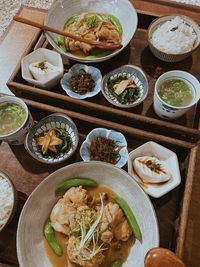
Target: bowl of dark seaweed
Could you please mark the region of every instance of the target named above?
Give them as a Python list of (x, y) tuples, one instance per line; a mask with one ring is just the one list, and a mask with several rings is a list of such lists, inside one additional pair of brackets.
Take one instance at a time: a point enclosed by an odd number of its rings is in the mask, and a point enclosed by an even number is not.
[(126, 140), (123, 134), (119, 132), (116, 131), (103, 128), (95, 128), (88, 134), (85, 140), (82, 144), (80, 150), (80, 154), (83, 160), (86, 161), (101, 161), (105, 162), (110, 163), (120, 168), (124, 166), (126, 163), (128, 159), (128, 155), (127, 144)]
[(116, 106), (122, 108), (131, 108), (136, 106), (142, 103), (147, 96), (148, 92), (148, 82), (146, 77), (143, 71), (139, 67), (132, 65), (124, 65), (110, 72), (103, 77), (102, 84), (102, 92), (107, 101)]
[(72, 67), (63, 77), (61, 80), (61, 85), (66, 94), (73, 98), (79, 99), (83, 99), (92, 97), (98, 94), (101, 90), (101, 85), (102, 77), (101, 73), (99, 69), (92, 66), (88, 66), (84, 64), (76, 64), (72, 66)]
[(79, 140), (77, 127), (74, 123), (69, 117), (64, 114), (55, 113), (44, 118), (34, 125), (29, 132), (26, 137), (25, 143), (25, 147), (28, 152), (32, 157), (41, 162), (49, 164), (56, 164), (64, 161), (71, 157), (75, 151), (78, 145), (78, 140)]

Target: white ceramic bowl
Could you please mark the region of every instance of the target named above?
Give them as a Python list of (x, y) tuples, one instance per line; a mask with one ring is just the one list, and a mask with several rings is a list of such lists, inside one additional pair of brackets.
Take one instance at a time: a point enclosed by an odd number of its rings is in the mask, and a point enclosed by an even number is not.
[[(148, 41), (150, 49), (155, 56), (159, 59), (163, 61), (170, 62), (177, 62), (183, 60), (189, 56), (197, 49), (200, 44), (200, 28), (198, 24), (190, 18), (186, 16), (182, 15), (172, 14), (173, 15), (168, 15), (160, 17), (154, 20), (150, 25), (148, 29)], [(162, 51), (155, 47), (152, 42), (152, 35), (155, 30), (161, 25), (166, 22), (171, 20), (175, 18), (177, 16), (178, 16), (182, 18), (188, 25), (192, 26), (197, 36), (197, 39), (194, 46), (192, 50), (188, 52), (180, 54), (170, 54)]]
[[(70, 97), (78, 99), (83, 99), (92, 97), (96, 95), (100, 92), (101, 88), (101, 84), (102, 76), (100, 70), (92, 66), (88, 66), (83, 64), (74, 64), (70, 70), (65, 74), (61, 80), (61, 85), (63, 89)], [(83, 70), (87, 73), (91, 75), (92, 78), (95, 82), (95, 87), (92, 91), (85, 94), (79, 94), (74, 92), (70, 89), (70, 85), (69, 83), (72, 76), (75, 75), (79, 74), (81, 70)]]
[(50, 8), (45, 19), (44, 23), (49, 26), (55, 28), (62, 29), (68, 17), (69, 17), (75, 14), (80, 14), (84, 12), (92, 11), (100, 13), (107, 13), (111, 14), (115, 16), (119, 19), (123, 29), (122, 42), (123, 47), (119, 49), (115, 50), (109, 55), (97, 58), (90, 57), (82, 58), (74, 55), (68, 52), (63, 52), (59, 47), (56, 42), (56, 34), (50, 33), (46, 34), (48, 40), (53, 47), (60, 53), (74, 60), (81, 62), (99, 62), (104, 61), (116, 55), (120, 52), (125, 48), (132, 38), (136, 30), (138, 20), (136, 11), (132, 4), (127, 0), (89, 0), (85, 1), (79, 0), (64, 0), (62, 1), (55, 1)]
[[(164, 119), (170, 120), (175, 119), (180, 117), (184, 114), (193, 106), (199, 101), (200, 97), (200, 84), (199, 82), (194, 76), (187, 72), (177, 70), (173, 70), (165, 73), (160, 76), (156, 82), (154, 92), (154, 100), (153, 104), (155, 113), (160, 117)], [(158, 94), (158, 89), (161, 83), (162, 83), (166, 80), (176, 78), (177, 78), (182, 80), (186, 82), (190, 87), (193, 93), (193, 98), (190, 104), (186, 106), (180, 107), (176, 107), (168, 104), (161, 99)]]
[(80, 153), (81, 157), (84, 161), (90, 161), (90, 156), (89, 149), (88, 149), (93, 139), (99, 136), (106, 138), (108, 138), (114, 140), (117, 145), (121, 147), (122, 147), (119, 152), (120, 159), (119, 157), (119, 159), (115, 165), (116, 166), (120, 168), (124, 166), (126, 163), (128, 159), (128, 155), (127, 144), (126, 140), (123, 134), (119, 132), (116, 131), (103, 128), (95, 128), (88, 134), (85, 140), (82, 144), (80, 149)]
[[(32, 52), (23, 58), (21, 62), (22, 75), (23, 79), (32, 84), (38, 87), (50, 89), (51, 88), (58, 84), (60, 80), (63, 75), (64, 71), (62, 59), (60, 54), (54, 51), (48, 49), (42, 48), (40, 48)], [(50, 77), (46, 80), (45, 81), (41, 81), (34, 79), (29, 69), (29, 65), (32, 63), (45, 61), (45, 60), (57, 67), (57, 71)]]
[(15, 213), (17, 206), (17, 191), (13, 183), (9, 177), (4, 173), (0, 171), (0, 179), (4, 179), (8, 184), (10, 189), (11, 196), (10, 197), (12, 204), (10, 208), (10, 210), (8, 214), (8, 216), (5, 222), (3, 223), (5, 224), (0, 224), (0, 232), (3, 231), (3, 230), (9, 223), (12, 219)]
[[(153, 142), (150, 141), (137, 148), (129, 153), (128, 160), (128, 172), (138, 183), (143, 189), (146, 193), (153, 197), (158, 198), (164, 195), (179, 185), (181, 181), (181, 179), (178, 160), (176, 154), (172, 151), (164, 147), (157, 143)], [(138, 157), (142, 157), (144, 156), (154, 156), (160, 160), (164, 166), (168, 169), (172, 176), (172, 178), (168, 181), (164, 183), (158, 184), (144, 184), (135, 171), (133, 165), (133, 160)]]
[(23, 100), (14, 96), (2, 96), (4, 97), (0, 97), (0, 105), (3, 105), (9, 103), (14, 103), (20, 105), (24, 110), (26, 114), (25, 120), (24, 121), (20, 127), (13, 132), (9, 133), (11, 134), (4, 135), (0, 135), (0, 140), (7, 142), (12, 145), (19, 145), (23, 144), (27, 133), (29, 130), (33, 125), (33, 119), (30, 112), (29, 111), (27, 106)]
[[(115, 106), (122, 108), (131, 108), (136, 106), (140, 104), (144, 101), (148, 94), (148, 81), (145, 74), (142, 70), (142, 69), (134, 65), (124, 65), (114, 70), (113, 70), (104, 76), (102, 82), (102, 92), (107, 101), (114, 105)], [(110, 78), (112, 80), (119, 76), (124, 76), (124, 75), (134, 82), (139, 88), (140, 92), (140, 97), (135, 101), (131, 103), (124, 104), (120, 103), (116, 97), (112, 94), (108, 88), (108, 82)]]
[(66, 166), (56, 171), (43, 180), (33, 192), (28, 199), (22, 211), (19, 221), (17, 233), (17, 253), (20, 267), (33, 267), (37, 266), (48, 267), (52, 266), (45, 252), (44, 246), (43, 227), (46, 220), (48, 218), (52, 208), (58, 199), (55, 195), (55, 188), (58, 183), (65, 179), (76, 177), (86, 177), (94, 179), (98, 183), (103, 184), (112, 189), (117, 194), (123, 198), (128, 204), (134, 213), (142, 233), (142, 243), (136, 241), (131, 250), (127, 260), (123, 265), (123, 267), (130, 267), (134, 266), (139, 267), (144, 267), (144, 258), (146, 254), (151, 248), (159, 246), (159, 238), (158, 227), (155, 212), (149, 198), (136, 182), (124, 171), (110, 164), (99, 162), (80, 162)]

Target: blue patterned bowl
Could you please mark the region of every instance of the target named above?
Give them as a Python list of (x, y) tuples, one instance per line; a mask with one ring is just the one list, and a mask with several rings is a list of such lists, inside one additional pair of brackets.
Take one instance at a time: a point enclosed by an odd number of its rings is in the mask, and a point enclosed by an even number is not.
[[(38, 123), (33, 126), (29, 132), (26, 137), (25, 143), (25, 147), (28, 152), (32, 157), (41, 162), (49, 164), (56, 164), (64, 161), (71, 157), (75, 151), (78, 145), (79, 138), (78, 133), (78, 131), (75, 124), (74, 123), (67, 115), (58, 113), (54, 113), (54, 114), (48, 116), (39, 121)], [(35, 141), (34, 138), (50, 129), (55, 127), (58, 128), (62, 128), (66, 130), (71, 138), (72, 143), (72, 147), (67, 151), (62, 153), (55, 157), (49, 155), (45, 156), (39, 151)]]
[(80, 150), (80, 154), (81, 158), (85, 161), (90, 161), (90, 156), (88, 147), (90, 146), (92, 140), (97, 137), (100, 136), (114, 140), (117, 144), (118, 146), (122, 147), (119, 152), (120, 158), (115, 165), (116, 166), (120, 168), (124, 166), (126, 163), (128, 159), (128, 155), (127, 144), (126, 140), (123, 134), (119, 132), (113, 130), (109, 130), (104, 128), (95, 128), (87, 135), (86, 139), (82, 144)]
[[(85, 65), (83, 64), (74, 64), (71, 69), (65, 74), (61, 80), (61, 85), (64, 91), (71, 97), (78, 99), (83, 99), (92, 97), (96, 95), (100, 92), (101, 88), (101, 84), (102, 76), (100, 70), (94, 67)], [(92, 91), (85, 94), (80, 94), (73, 92), (70, 88), (70, 87), (69, 83), (72, 76), (75, 75), (79, 74), (80, 70), (84, 70), (85, 72), (90, 74), (95, 82), (95, 87)]]
[[(146, 77), (144, 73), (139, 67), (132, 65), (124, 65), (110, 72), (103, 77), (102, 84), (102, 92), (107, 101), (116, 106), (122, 108), (131, 108), (136, 106), (143, 102), (146, 97), (147, 97), (148, 91), (148, 82)], [(119, 76), (125, 76), (131, 80), (135, 82), (135, 84), (139, 87), (140, 91), (140, 96), (136, 101), (129, 103), (125, 104), (121, 104), (117, 99), (109, 90), (107, 84), (108, 86), (108, 80), (110, 79), (114, 79)]]

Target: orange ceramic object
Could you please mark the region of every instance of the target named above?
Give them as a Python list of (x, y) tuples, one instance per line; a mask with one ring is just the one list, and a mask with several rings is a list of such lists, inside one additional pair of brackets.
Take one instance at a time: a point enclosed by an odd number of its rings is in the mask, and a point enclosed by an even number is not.
[(186, 266), (176, 255), (176, 254), (171, 251), (167, 249), (161, 248), (152, 248), (147, 254), (145, 258), (145, 267), (186, 267)]

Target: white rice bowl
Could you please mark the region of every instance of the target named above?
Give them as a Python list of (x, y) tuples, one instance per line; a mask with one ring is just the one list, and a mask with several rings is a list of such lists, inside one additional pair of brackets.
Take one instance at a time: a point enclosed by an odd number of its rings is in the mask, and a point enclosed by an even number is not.
[(172, 19), (163, 23), (163, 24), (159, 25), (157, 29), (153, 32), (152, 37), (152, 43), (157, 49), (170, 54), (179, 54), (186, 53), (192, 50), (194, 47), (195, 42), (197, 38), (197, 35), (194, 30), (193, 27), (188, 24), (187, 23), (182, 17), (178, 16), (177, 16)]

